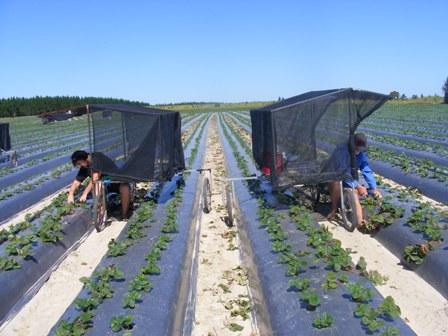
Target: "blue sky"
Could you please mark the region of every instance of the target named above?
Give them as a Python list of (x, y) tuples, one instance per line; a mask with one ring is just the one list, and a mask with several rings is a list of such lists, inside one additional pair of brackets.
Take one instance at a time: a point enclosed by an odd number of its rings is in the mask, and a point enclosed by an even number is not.
[(407, 0), (310, 1), (292, 0), (224, 1), (82, 0), (74, 1), (52, 0), (0, 0), (0, 98), (44, 96), (91, 96), (120, 98), (147, 102), (152, 104), (200, 101), (234, 102), (275, 100), (279, 97), (287, 98), (307, 91), (351, 87), (384, 93), (395, 90), (408, 96), (443, 94), (441, 88), (448, 75), (448, 45), (446, 38), (448, 27), (448, 0)]

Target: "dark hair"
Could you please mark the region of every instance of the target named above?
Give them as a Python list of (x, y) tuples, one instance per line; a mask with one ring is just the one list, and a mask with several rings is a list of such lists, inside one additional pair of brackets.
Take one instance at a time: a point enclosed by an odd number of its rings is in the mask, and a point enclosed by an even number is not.
[(72, 154), (71, 159), (73, 165), (76, 166), (76, 162), (80, 160), (87, 160), (89, 154), (86, 152), (82, 150), (77, 150)]

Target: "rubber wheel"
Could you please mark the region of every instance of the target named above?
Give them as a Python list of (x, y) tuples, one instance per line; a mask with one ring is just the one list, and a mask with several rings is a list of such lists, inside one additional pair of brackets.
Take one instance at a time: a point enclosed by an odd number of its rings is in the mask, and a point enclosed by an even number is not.
[(227, 219), (227, 224), (229, 227), (233, 226), (233, 202), (232, 197), (231, 186), (228, 184), (227, 184), (225, 189), (226, 195), (226, 199)]
[(204, 178), (203, 185), (202, 195), (203, 199), (202, 201), (203, 207), (203, 212), (206, 213), (210, 213), (211, 209), (211, 192), (210, 183), (208, 178)]
[(355, 196), (351, 188), (343, 188), (343, 198), (342, 202), (344, 202), (344, 210), (341, 206), (341, 212), (343, 221), (343, 225), (346, 230), (350, 232), (354, 231), (358, 224), (358, 220), (356, 208)]
[(101, 183), (96, 194), (94, 196), (93, 219), (94, 225), (97, 231), (100, 232), (104, 230), (106, 226), (107, 212), (105, 189), (104, 183)]

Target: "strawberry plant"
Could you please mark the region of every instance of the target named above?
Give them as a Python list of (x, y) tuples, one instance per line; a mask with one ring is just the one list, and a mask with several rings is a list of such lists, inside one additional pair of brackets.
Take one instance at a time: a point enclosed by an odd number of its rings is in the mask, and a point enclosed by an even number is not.
[(333, 251), (331, 256), (327, 259), (327, 264), (331, 267), (332, 267), (335, 272), (339, 272), (342, 268), (342, 270), (347, 270), (351, 268), (351, 265), (352, 259), (350, 255), (352, 253), (350, 249), (343, 249), (340, 245), (340, 241), (338, 244), (333, 247)]
[(419, 244), (415, 245), (411, 244), (408, 244), (404, 249), (403, 256), (405, 260), (405, 261), (419, 265), (423, 263), (424, 259), (428, 252), (428, 249), (426, 244)]
[(138, 292), (134, 290), (132, 290), (124, 297), (123, 304), (123, 308), (127, 308), (127, 307), (132, 309), (136, 307), (136, 303), (141, 297), (141, 293)]
[(129, 291), (143, 291), (148, 292), (152, 289), (152, 285), (144, 274), (139, 274), (132, 279), (129, 284)]
[(160, 274), (160, 269), (156, 263), (151, 262), (146, 265), (141, 269), (141, 273), (147, 275), (156, 275)]
[(62, 234), (62, 226), (59, 221), (59, 216), (47, 216), (39, 223), (39, 227), (34, 229), (34, 233), (44, 242), (56, 242), (62, 239), (63, 235)]
[(358, 304), (355, 311), (355, 316), (360, 317), (362, 317), (361, 323), (366, 326), (367, 326), (369, 331), (374, 332), (378, 330), (378, 328), (383, 326), (384, 322), (380, 320), (378, 320), (379, 312), (367, 304)]
[(83, 312), (78, 316), (70, 323), (68, 319), (66, 320), (61, 320), (55, 330), (55, 336), (80, 336), (85, 334), (88, 328), (89, 328), (93, 325), (92, 321), (93, 315), (90, 311), (88, 312)]
[(126, 315), (128, 316), (115, 316), (110, 319), (110, 326), (113, 331), (116, 332), (123, 330), (123, 329), (127, 331), (132, 329), (133, 327), (133, 319), (131, 315)]
[(99, 305), (99, 301), (95, 298), (84, 298), (82, 299), (78, 299), (74, 301), (75, 306), (79, 309), (86, 312), (86, 311), (90, 311), (95, 308)]
[(13, 258), (9, 258), (6, 256), (2, 257), (0, 257), (0, 271), (2, 270), (9, 271), (7, 270), (19, 269), (20, 267), (19, 263), (14, 259)]
[(30, 234), (24, 236), (8, 235), (9, 243), (5, 248), (5, 251), (7, 256), (13, 255), (22, 257), (23, 259), (27, 259), (32, 256), (31, 247), (32, 249), (32, 244), (36, 239), (34, 235)]
[(273, 243), (272, 241), (273, 250), (277, 252), (282, 252), (282, 253), (286, 252), (290, 252), (292, 249), (292, 247), (290, 243), (286, 243), (281, 241), (274, 241)]
[(287, 265), (286, 274), (286, 276), (295, 276), (300, 274), (302, 269), (308, 265), (308, 263), (304, 260), (299, 260), (296, 258), (292, 258), (294, 259), (290, 259)]
[(132, 245), (131, 243), (126, 241), (118, 242), (113, 239), (111, 239), (111, 240), (108, 244), (108, 249), (107, 254), (110, 256), (117, 257), (115, 256), (125, 255), (127, 251), (128, 246)]
[(298, 277), (295, 278), (290, 280), (289, 283), (289, 287), (291, 288), (295, 288), (299, 291), (301, 291), (309, 287), (310, 285), (310, 280), (306, 278)]
[(333, 318), (332, 316), (325, 312), (323, 312), (323, 314), (319, 317), (315, 319), (314, 318), (313, 324), (316, 328), (321, 329), (331, 327), (333, 327), (334, 323)]
[(320, 301), (320, 297), (317, 295), (316, 290), (315, 288), (307, 288), (302, 291), (302, 295), (301, 298), (306, 304), (307, 302), (307, 310), (314, 311), (318, 305)]
[(375, 295), (375, 294), (372, 289), (368, 288), (367, 288), (361, 283), (349, 283), (345, 286), (351, 293), (352, 300), (356, 302), (364, 302), (372, 300)]
[(380, 305), (379, 310), (382, 313), (390, 317), (397, 317), (401, 315), (401, 311), (400, 307), (396, 305), (394, 300), (391, 296), (387, 296)]
[(326, 279), (325, 281), (321, 283), (321, 287), (328, 290), (330, 289), (334, 289), (338, 287), (339, 281), (337, 277), (337, 274), (333, 272), (328, 272), (326, 275)]

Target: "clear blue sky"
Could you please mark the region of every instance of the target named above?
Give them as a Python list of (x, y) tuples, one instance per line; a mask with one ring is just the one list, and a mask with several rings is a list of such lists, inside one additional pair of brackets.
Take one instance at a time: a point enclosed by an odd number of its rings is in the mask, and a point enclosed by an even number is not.
[(406, 95), (443, 95), (441, 88), (448, 75), (448, 0), (359, 0), (355, 1), (333, 0), (287, 0), (164, 1), (146, 0), (0, 0), (0, 98), (44, 96), (91, 96), (120, 98), (147, 102), (152, 104), (200, 101), (232, 102), (266, 100), (290, 97), (307, 91), (351, 87), (384, 93), (395, 90)]

